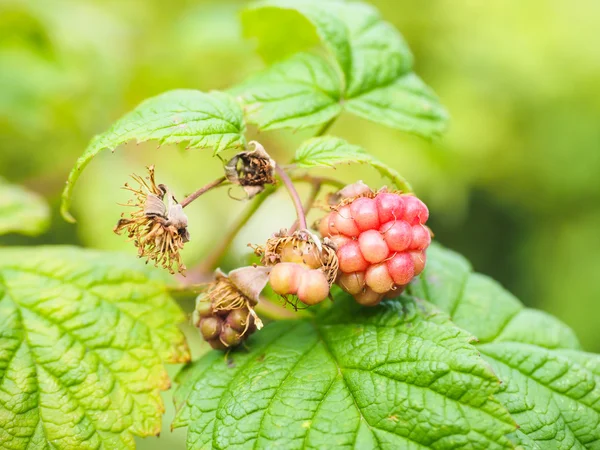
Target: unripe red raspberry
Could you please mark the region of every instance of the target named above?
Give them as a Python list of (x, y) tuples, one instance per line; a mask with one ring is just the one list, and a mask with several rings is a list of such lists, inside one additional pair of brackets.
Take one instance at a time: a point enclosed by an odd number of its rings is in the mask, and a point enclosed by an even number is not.
[(376, 202), (372, 199), (367, 197), (360, 197), (353, 201), (350, 205), (351, 216), (360, 231), (364, 231), (378, 228), (380, 223)]
[(358, 303), (371, 306), (376, 305), (385, 297), (399, 295), (407, 284), (424, 269), (426, 259), (425, 252), (431, 241), (431, 233), (425, 225), (429, 215), (428, 210), (424, 203), (413, 195), (390, 192), (384, 189), (377, 193), (361, 188), (361, 193), (354, 197), (342, 196), (341, 193), (330, 196), (329, 200), (336, 199), (339, 203), (319, 224), (319, 230), (324, 237), (329, 237), (335, 246), (339, 264), (339, 271), (336, 283), (355, 297)]
[(336, 283), (345, 291), (353, 295), (360, 294), (358, 293), (362, 292), (365, 286), (365, 272), (344, 273), (342, 272), (338, 279)]
[(386, 262), (389, 273), (396, 284), (401, 285), (408, 284), (414, 276), (415, 273), (414, 268), (414, 264), (411, 255), (408, 253), (396, 253), (391, 259)]
[(381, 226), (379, 230), (388, 246), (390, 251), (395, 252), (402, 252), (409, 248), (412, 240), (412, 227), (406, 222), (402, 220), (396, 220), (385, 223)]
[(427, 222), (429, 215), (428, 209), (424, 203), (416, 197), (412, 195), (403, 195), (402, 197), (404, 202), (405, 210), (404, 214), (404, 218), (409, 224), (413, 225), (418, 223), (423, 224)]
[(364, 306), (374, 306), (378, 304), (383, 298), (383, 294), (376, 293), (376, 292), (369, 288), (365, 288), (362, 292), (354, 296), (355, 300), (360, 304)]
[(302, 302), (308, 305), (313, 305), (321, 302), (328, 297), (330, 289), (329, 284), (323, 272), (317, 269), (306, 270), (301, 276), (297, 293), (298, 299)]
[(347, 243), (353, 241), (351, 240), (353, 239), (343, 235), (334, 235), (329, 238), (331, 241), (335, 246), (335, 248), (339, 249), (340, 248)]
[(377, 293), (384, 294), (390, 291), (394, 286), (395, 282), (390, 274), (386, 263), (379, 263), (381, 264), (372, 265), (368, 268), (365, 275), (365, 279), (367, 286)]
[(352, 213), (349, 206), (344, 206), (334, 215), (333, 220), (333, 226), (330, 225), (330, 230), (332, 229), (336, 231), (337, 233), (345, 235), (349, 237), (357, 237), (360, 233), (360, 231), (352, 216)]
[(365, 271), (369, 265), (369, 264), (364, 258), (360, 250), (358, 241), (352, 240), (337, 250), (337, 254), (339, 263), (339, 267), (341, 271), (347, 273)]
[(423, 270), (425, 266), (426, 260), (426, 254), (424, 250), (422, 251), (414, 251), (410, 252), (411, 258), (413, 262), (414, 266), (414, 268), (415, 276), (419, 275)]
[(423, 225), (414, 225), (411, 230), (412, 239), (410, 249), (415, 250), (421, 250), (425, 249), (430, 245), (431, 241), (431, 235), (428, 228)]
[(269, 281), (273, 291), (280, 295), (296, 294), (298, 290), (301, 275), (308, 269), (297, 264), (289, 262), (281, 262), (274, 266), (269, 276)]
[(377, 195), (375, 201), (377, 205), (380, 222), (384, 223), (403, 219), (404, 207), (404, 203), (402, 197), (396, 194), (383, 192)]
[(360, 250), (365, 260), (371, 263), (378, 263), (386, 259), (389, 254), (389, 248), (381, 233), (375, 229), (371, 229), (361, 233), (358, 240)]

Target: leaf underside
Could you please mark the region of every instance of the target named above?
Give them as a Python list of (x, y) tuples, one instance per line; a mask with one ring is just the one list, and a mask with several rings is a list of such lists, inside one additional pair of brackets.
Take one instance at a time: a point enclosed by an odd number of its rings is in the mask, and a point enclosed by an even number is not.
[(19, 186), (10, 184), (0, 177), (0, 235), (8, 233), (16, 233), (28, 235), (37, 235), (42, 233), (48, 228), (50, 212), (47, 204), (40, 196)]
[(249, 340), (249, 351), (233, 352), (227, 362), (220, 352), (211, 352), (182, 371), (177, 379), (180, 385), (175, 394), (177, 413), (173, 427), (188, 426), (188, 448), (220, 448), (235, 449), (258, 448), (435, 448), (510, 448), (512, 443), (504, 436), (516, 428), (506, 411), (491, 395), (500, 388), (498, 380), (470, 343), (471, 336), (450, 323), (446, 316), (428, 304), (407, 297), (387, 302), (377, 309), (362, 309), (341, 292), (335, 299), (336, 308), (313, 321), (287, 321), (270, 324)]
[(299, 168), (326, 167), (334, 167), (339, 164), (360, 163), (368, 164), (374, 168), (383, 176), (389, 178), (397, 188), (406, 192), (411, 192), (412, 190), (409, 183), (394, 169), (388, 166), (358, 146), (350, 144), (346, 141), (340, 138), (329, 136), (311, 138), (306, 141), (297, 149), (293, 163)]
[(97, 136), (93, 139), (84, 153), (77, 161), (70, 173), (62, 197), (61, 213), (69, 222), (74, 220), (68, 211), (74, 186), (83, 170), (92, 159), (100, 152), (107, 149), (113, 150), (120, 145), (132, 140), (139, 142), (156, 140), (161, 144), (177, 144), (185, 141), (189, 148), (213, 148), (216, 153), (232, 148), (239, 148), (245, 145), (245, 125), (242, 108), (229, 95), (215, 91), (206, 93), (195, 90), (180, 89), (167, 92), (146, 100), (118, 121), (107, 131)]
[(503, 389), (496, 394), (497, 399), (506, 406), (520, 427), (513, 439), (527, 449), (547, 449), (600, 448), (600, 356), (579, 351), (579, 344), (572, 330), (548, 314), (527, 308), (490, 278), (474, 273), (463, 257), (434, 245), (428, 251), (428, 262), (423, 275), (410, 286), (410, 293), (433, 303), (449, 313), (454, 323), (478, 336), (477, 349), (489, 363), (503, 382)]
[[(303, 0), (268, 0), (254, 3), (245, 10), (242, 17), (246, 36), (258, 38), (259, 51), (268, 62), (280, 61), (236, 90), (248, 111), (248, 120), (263, 129), (284, 128), (300, 128), (325, 124), (336, 117), (343, 111), (348, 111), (367, 119), (395, 128), (427, 137), (440, 135), (446, 127), (447, 114), (435, 95), (412, 71), (412, 55), (402, 36), (388, 23), (383, 21), (374, 7), (358, 2)], [(298, 55), (299, 51), (313, 51), (319, 40), (327, 52), (326, 58), (318, 52)], [(273, 91), (268, 88), (275, 84)]]
[(142, 264), (120, 255), (65, 247), (6, 248), (0, 251), (0, 449), (134, 449), (133, 435), (144, 436), (156, 435), (160, 430), (163, 407), (159, 391), (169, 388), (170, 383), (163, 363), (189, 361), (189, 353), (182, 334), (175, 325), (183, 319), (181, 311), (166, 293), (163, 282)]

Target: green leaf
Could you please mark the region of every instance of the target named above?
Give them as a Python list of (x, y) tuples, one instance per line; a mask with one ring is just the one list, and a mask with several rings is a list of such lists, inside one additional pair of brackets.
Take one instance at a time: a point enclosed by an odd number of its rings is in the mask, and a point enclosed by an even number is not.
[(513, 436), (514, 440), (526, 448), (553, 449), (594, 448), (600, 440), (600, 356), (582, 352), (572, 330), (550, 315), (527, 308), (488, 277), (472, 273), (469, 265), (462, 257), (433, 245), (428, 252), (428, 261), (423, 275), (411, 285), (409, 291), (414, 295), (428, 300), (449, 312), (456, 324), (477, 335), (480, 341), (477, 348), (503, 381), (503, 390), (495, 395), (509, 410), (521, 428)]
[(301, 52), (283, 63), (276, 64), (267, 72), (260, 73), (231, 92), (237, 94), (244, 107), (247, 119), (265, 130), (284, 127), (300, 129), (325, 123), (339, 115), (343, 109), (340, 104), (341, 90), (339, 77), (330, 65), (321, 56)]
[(326, 167), (334, 167), (341, 163), (364, 163), (370, 165), (380, 172), (382, 176), (387, 177), (393, 182), (396, 187), (406, 192), (411, 192), (412, 189), (407, 181), (395, 170), (368, 153), (359, 146), (353, 145), (340, 138), (328, 136), (311, 138), (304, 142), (297, 150), (293, 163), (299, 168)]
[(13, 233), (18, 233), (28, 235), (37, 235), (43, 233), (48, 227), (50, 214), (48, 206), (43, 198), (37, 194), (18, 186), (7, 183), (4, 179), (0, 177), (0, 234)]
[(75, 221), (68, 211), (73, 188), (84, 168), (101, 151), (108, 149), (113, 150), (120, 145), (132, 140), (139, 142), (156, 139), (161, 144), (188, 143), (188, 148), (214, 148), (215, 153), (245, 145), (243, 112), (238, 104), (227, 94), (215, 91), (208, 93), (192, 90), (181, 89), (167, 92), (146, 100), (118, 121), (107, 131), (94, 137), (85, 152), (77, 161), (69, 176), (67, 183), (62, 195), (61, 213), (66, 220)]
[(345, 294), (338, 294), (335, 300), (335, 307), (313, 321), (284, 321), (270, 324), (249, 340), (249, 351), (234, 352), (226, 362), (221, 352), (210, 352), (180, 373), (175, 398), (177, 413), (173, 427), (188, 426), (188, 448), (411, 448), (512, 448), (505, 434), (515, 430), (514, 422), (492, 395), (499, 389), (498, 380), (470, 343), (472, 336), (450, 324), (446, 316), (425, 302), (406, 297), (384, 303), (378, 308), (362, 308)]
[(164, 283), (141, 263), (118, 254), (83, 250), (67, 247), (6, 248), (0, 251), (0, 448), (23, 449), (134, 449), (133, 435), (144, 436), (156, 435), (159, 431), (164, 410), (159, 391), (169, 388), (170, 383), (163, 363), (189, 361), (189, 353), (182, 334), (175, 325), (183, 319), (182, 313), (166, 292)]
[[(332, 59), (331, 69), (321, 71), (334, 72), (339, 79), (340, 93), (336, 95), (340, 108), (377, 122), (402, 130), (428, 137), (440, 134), (446, 126), (447, 114), (433, 93), (412, 71), (413, 60), (409, 48), (400, 34), (388, 23), (382, 20), (377, 11), (372, 6), (358, 2), (303, 0), (267, 0), (254, 3), (246, 9), (242, 17), (246, 36), (258, 38), (260, 53), (269, 61), (284, 59), (297, 52), (314, 49), (318, 37)], [(306, 105), (303, 111), (281, 104), (276, 112), (279, 119), (273, 123), (265, 112), (261, 122), (252, 116), (248, 119), (262, 127), (263, 122), (268, 122), (269, 128), (298, 127), (293, 119), (307, 114), (311, 105), (317, 113), (322, 106), (318, 99), (323, 88), (315, 77), (302, 77), (305, 88), (303, 95)], [(268, 90), (267, 81), (272, 70), (276, 70), (283, 80), (297, 80), (297, 64), (292, 57), (265, 71), (263, 75), (265, 83), (256, 82), (246, 86), (246, 96), (242, 96), (242, 102), (247, 96), (254, 98), (255, 90)], [(320, 119), (319, 124), (327, 123), (331, 118), (321, 115), (312, 117), (313, 121)], [(333, 113), (333, 107), (329, 104), (329, 111)]]

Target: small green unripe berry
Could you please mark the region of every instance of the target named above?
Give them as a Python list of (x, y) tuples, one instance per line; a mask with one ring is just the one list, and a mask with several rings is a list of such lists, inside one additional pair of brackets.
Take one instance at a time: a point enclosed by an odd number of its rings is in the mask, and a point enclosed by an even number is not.
[(228, 347), (233, 347), (239, 345), (242, 340), (242, 337), (239, 332), (227, 325), (225, 325), (222, 329), (219, 337), (222, 342)]
[(206, 317), (201, 320), (199, 328), (201, 333), (205, 340), (210, 340), (216, 338), (220, 334), (222, 327), (222, 321), (217, 317)]
[(200, 317), (209, 317), (213, 315), (212, 305), (209, 299), (203, 295), (202, 295), (197, 298), (196, 302), (195, 311), (197, 311)]
[(246, 325), (248, 321), (252, 322), (252, 317), (249, 313), (248, 308), (233, 309), (228, 315), (226, 321), (226, 325), (241, 333), (246, 329)]

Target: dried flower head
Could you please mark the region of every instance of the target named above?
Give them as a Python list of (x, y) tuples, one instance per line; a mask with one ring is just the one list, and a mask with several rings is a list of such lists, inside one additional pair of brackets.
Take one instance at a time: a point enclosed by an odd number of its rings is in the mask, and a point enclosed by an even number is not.
[(213, 348), (224, 350), (238, 345), (245, 341), (256, 329), (260, 330), (263, 325), (254, 308), (258, 301), (259, 295), (268, 280), (268, 270), (262, 267), (244, 267), (233, 271), (228, 276), (218, 269), (215, 274), (215, 280), (208, 285), (208, 289), (197, 297), (192, 320), (194, 325), (198, 327), (203, 337)]
[(261, 144), (252, 140), (249, 144), (254, 146), (254, 150), (250, 151), (241, 152), (234, 156), (225, 166), (225, 173), (228, 180), (232, 183), (242, 186), (249, 198), (251, 198), (263, 191), (266, 184), (275, 184), (274, 171), (275, 163), (270, 157)]
[(322, 241), (314, 234), (307, 230), (300, 230), (289, 234), (286, 230), (282, 230), (268, 239), (264, 247), (259, 246), (255, 247), (255, 253), (261, 257), (261, 262), (266, 266), (272, 266), (282, 262), (292, 262), (306, 265), (308, 267), (321, 270), (325, 275), (330, 287), (334, 283), (337, 276), (338, 268), (338, 260), (336, 254), (336, 250), (331, 240), (327, 238)]
[(161, 266), (174, 274), (173, 264), (177, 263), (177, 270), (184, 275), (186, 268), (181, 259), (180, 251), (189, 239), (189, 234), (187, 228), (187, 217), (168, 187), (162, 184), (155, 184), (154, 166), (148, 166), (149, 175), (145, 178), (135, 174), (131, 176), (139, 187), (133, 187), (126, 183), (123, 188), (134, 193), (134, 199), (129, 200), (125, 206), (130, 206), (136, 209), (129, 214), (129, 218), (122, 217), (114, 228), (114, 232), (119, 234), (126, 229), (129, 238), (138, 248), (138, 256), (154, 262), (156, 266)]

